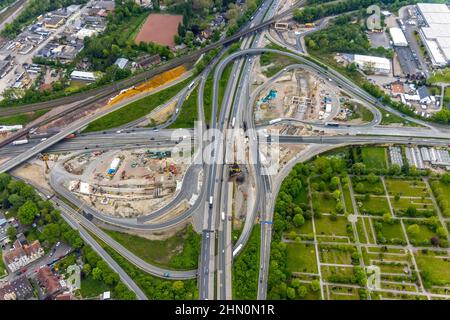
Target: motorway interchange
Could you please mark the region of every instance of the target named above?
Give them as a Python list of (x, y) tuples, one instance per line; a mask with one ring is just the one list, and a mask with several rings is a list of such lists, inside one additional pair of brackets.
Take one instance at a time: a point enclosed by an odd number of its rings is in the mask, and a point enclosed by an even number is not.
[[(75, 139), (63, 140), (68, 134), (80, 131), (96, 119), (125, 105), (127, 101), (96, 115), (76, 122), (54, 135), (32, 136), (29, 144), (17, 146), (8, 145), (0, 148), (0, 157), (10, 157), (0, 165), (0, 172), (7, 172), (45, 151), (51, 153), (74, 152), (83, 153), (101, 150), (119, 150), (162, 147), (171, 148), (185, 144), (198, 146), (193, 156), (194, 163), (186, 170), (180, 191), (163, 207), (136, 218), (124, 218), (112, 217), (91, 206), (64, 187), (67, 177), (60, 166), (55, 165), (49, 172), (49, 183), (54, 192), (35, 186), (43, 196), (51, 199), (61, 209), (64, 219), (73, 227), (79, 230), (83, 239), (93, 247), (120, 276), (122, 281), (141, 299), (146, 299), (145, 295), (133, 281), (97, 243), (87, 231), (94, 234), (136, 266), (155, 276), (173, 279), (185, 279), (198, 278), (199, 299), (232, 299), (232, 261), (245, 247), (257, 217), (261, 221), (272, 222), (274, 203), (282, 181), (296, 163), (306, 161), (323, 152), (339, 146), (359, 144), (419, 144), (447, 146), (450, 136), (448, 128), (433, 125), (404, 115), (388, 106), (384, 105), (339, 73), (331, 69), (326, 69), (304, 56), (302, 50), (282, 51), (260, 47), (266, 32), (261, 28), (271, 25), (274, 16), (283, 17), (290, 13), (277, 13), (281, 0), (264, 1), (250, 21), (243, 29), (240, 49), (222, 59), (226, 48), (193, 80), (199, 91), (197, 107), (200, 126), (194, 131), (190, 129), (183, 132), (192, 134), (192, 139), (173, 139), (174, 130), (165, 128), (175, 121), (179, 113), (175, 113), (168, 122), (153, 128), (134, 128), (132, 123), (121, 129), (78, 135)], [(373, 120), (362, 125), (330, 127), (323, 123), (304, 122), (291, 118), (280, 119), (278, 124), (307, 125), (326, 134), (305, 136), (274, 134), (263, 134), (263, 130), (270, 127), (270, 123), (255, 125), (253, 107), (258, 92), (263, 89), (264, 85), (252, 91), (252, 73), (256, 58), (263, 53), (271, 53), (288, 57), (319, 75), (366, 104), (367, 108), (374, 114)], [(99, 221), (124, 229), (146, 231), (162, 231), (178, 226), (191, 218), (196, 219), (201, 227), (201, 251), (198, 270), (173, 271), (151, 265), (135, 255), (105, 233), (94, 222)], [(232, 224), (229, 218), (232, 213), (233, 194), (228, 177), (228, 164), (234, 161), (236, 145), (242, 142), (241, 131), (247, 136), (244, 152), (248, 176), (253, 186), (243, 228), (238, 240), (233, 244), (231, 236)], [(270, 173), (260, 151), (263, 145), (276, 143), (286, 146), (305, 145), (309, 146), (274, 173)], [(258, 282), (258, 299), (266, 299), (270, 255), (271, 223), (261, 223), (260, 264)], [(380, 108), (419, 125), (416, 127), (385, 128), (379, 125), (382, 117)], [(213, 75), (212, 109), (211, 122), (207, 124), (205, 120), (203, 98), (207, 77)], [(171, 216), (162, 222), (156, 220), (169, 214), (180, 201), (192, 199), (194, 193), (196, 201), (180, 215)], [(225, 69), (229, 65), (233, 66), (220, 106), (219, 101), (219, 83)], [(177, 98), (177, 109), (181, 108), (187, 95), (193, 88), (185, 87)], [(85, 214), (81, 215), (65, 202), (62, 198), (83, 210)], [(231, 139), (223, 139), (219, 134), (228, 129)], [(202, 179), (198, 195), (192, 185)], [(295, 67), (291, 65), (279, 73)]]

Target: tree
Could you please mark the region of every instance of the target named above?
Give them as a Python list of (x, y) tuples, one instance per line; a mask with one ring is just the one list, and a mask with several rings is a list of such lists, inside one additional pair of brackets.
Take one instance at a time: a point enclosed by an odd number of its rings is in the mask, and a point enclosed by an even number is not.
[(87, 276), (91, 273), (92, 269), (91, 270), (91, 265), (87, 263), (86, 262), (83, 266), (82, 271), (85, 276)]
[(15, 228), (11, 226), (9, 228), (8, 226), (7, 233), (6, 231), (7, 236), (12, 243), (16, 238), (17, 232)]
[(352, 168), (354, 173), (357, 174), (364, 174), (366, 170), (366, 167), (364, 163), (362, 163), (358, 162), (358, 163), (353, 164)]
[(32, 224), (34, 220), (39, 213), (39, 210), (34, 202), (30, 200), (29, 200), (23, 204), (19, 209), (18, 211), (18, 215), (19, 221), (23, 224), (27, 225)]
[(292, 300), (295, 299), (296, 295), (296, 292), (294, 288), (290, 287), (289, 286), (286, 290), (287, 297)]
[(320, 290), (320, 282), (317, 280), (313, 280), (310, 285), (311, 290), (314, 292), (316, 292)]
[(438, 227), (436, 231), (436, 232), (440, 238), (445, 238), (447, 236), (447, 232), (446, 229), (441, 226), (442, 227)]
[(298, 295), (300, 298), (304, 298), (307, 294), (307, 288), (304, 286), (300, 286), (297, 290)]
[(300, 214), (296, 214), (293, 219), (293, 222), (296, 227), (300, 227), (304, 224), (305, 220), (303, 216)]
[(373, 173), (369, 173), (367, 177), (367, 180), (370, 184), (374, 184), (378, 182), (379, 181), (379, 177), (377, 176)]
[(336, 212), (340, 214), (344, 212), (344, 208), (342, 203), (341, 201), (337, 201), (335, 208)]
[(450, 184), (450, 173), (444, 173), (440, 179), (440, 181), (444, 183), (445, 184)]
[(414, 237), (415, 237), (420, 234), (420, 227), (416, 224), (410, 224), (412, 225), (408, 226), (407, 230), (410, 235)]
[(94, 280), (101, 280), (102, 278), (102, 271), (99, 267), (95, 267), (92, 271), (92, 276)]
[(330, 189), (334, 191), (335, 190), (339, 187), (340, 180), (339, 177), (335, 176), (331, 178), (330, 185), (329, 184)]
[(400, 175), (402, 170), (401, 171), (401, 166), (397, 164), (393, 164), (390, 169), (389, 171), (391, 175), (396, 175), (394, 176)]
[(385, 223), (392, 224), (394, 223), (394, 220), (391, 214), (388, 212), (389, 213), (385, 213), (383, 216), (383, 220)]
[(51, 245), (57, 242), (60, 238), (61, 234), (61, 230), (59, 225), (55, 223), (52, 223), (45, 226), (44, 227), (42, 231), (42, 235), (46, 241), (48, 241)]
[(408, 216), (412, 217), (416, 216), (417, 212), (417, 211), (416, 207), (412, 206), (411, 206), (407, 208), (406, 213)]
[(401, 194), (397, 193), (394, 198), (395, 201), (399, 201), (400, 199), (400, 195)]

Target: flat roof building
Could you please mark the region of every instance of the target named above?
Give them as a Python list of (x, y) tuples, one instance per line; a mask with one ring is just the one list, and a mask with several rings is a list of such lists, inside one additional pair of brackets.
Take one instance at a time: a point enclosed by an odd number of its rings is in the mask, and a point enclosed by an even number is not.
[(96, 77), (94, 73), (92, 72), (87, 72), (74, 70), (71, 74), (71, 79), (75, 80), (94, 81), (96, 80)]
[(393, 42), (394, 46), (408, 46), (408, 43), (406, 38), (403, 32), (400, 28), (394, 27), (389, 29), (389, 32)]
[(381, 57), (361, 55), (355, 53), (354, 57), (354, 61), (359, 68), (365, 71), (371, 71), (375, 73), (382, 74), (389, 74), (391, 71), (391, 62), (389, 59)]
[(419, 34), (424, 45), (430, 57), (434, 67), (442, 67), (448, 65), (450, 62), (450, 9), (446, 4), (418, 3), (417, 8), (425, 24), (420, 30)]

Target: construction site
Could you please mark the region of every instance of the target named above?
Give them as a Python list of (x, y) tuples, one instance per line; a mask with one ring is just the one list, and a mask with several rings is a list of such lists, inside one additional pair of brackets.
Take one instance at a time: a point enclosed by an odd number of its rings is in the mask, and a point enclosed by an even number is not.
[(138, 217), (158, 209), (168, 203), (181, 188), (182, 182), (187, 166), (182, 164), (175, 164), (170, 150), (154, 149), (132, 150), (84, 153), (72, 157), (61, 164), (69, 176), (66, 180), (65, 187), (95, 208), (106, 214), (119, 217)]
[(256, 123), (263, 123), (268, 122), (271, 124), (282, 118), (288, 118), (300, 121), (306, 121), (323, 122), (332, 120), (340, 110), (340, 103), (341, 95), (340, 90), (327, 80), (319, 77), (311, 71), (301, 68), (297, 68), (292, 70), (287, 70), (271, 81), (260, 91), (255, 102), (255, 119)]

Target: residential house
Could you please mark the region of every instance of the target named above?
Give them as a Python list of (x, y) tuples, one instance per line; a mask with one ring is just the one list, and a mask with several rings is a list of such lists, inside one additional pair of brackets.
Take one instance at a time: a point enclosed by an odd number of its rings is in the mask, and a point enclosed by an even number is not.
[(3, 285), (0, 285), (0, 300), (26, 300), (32, 296), (33, 289), (31, 285), (26, 276), (20, 276)]
[(51, 297), (61, 292), (63, 288), (60, 282), (58, 277), (52, 272), (50, 268), (46, 266), (40, 269), (37, 274), (37, 279), (40, 286), (43, 292), (44, 298), (46, 299)]
[(14, 272), (25, 266), (38, 259), (44, 255), (44, 251), (41, 246), (38, 240), (36, 240), (30, 245), (23, 245), (19, 240), (15, 240), (13, 248), (9, 251), (4, 253), (4, 259), (7, 266), (10, 271)]

